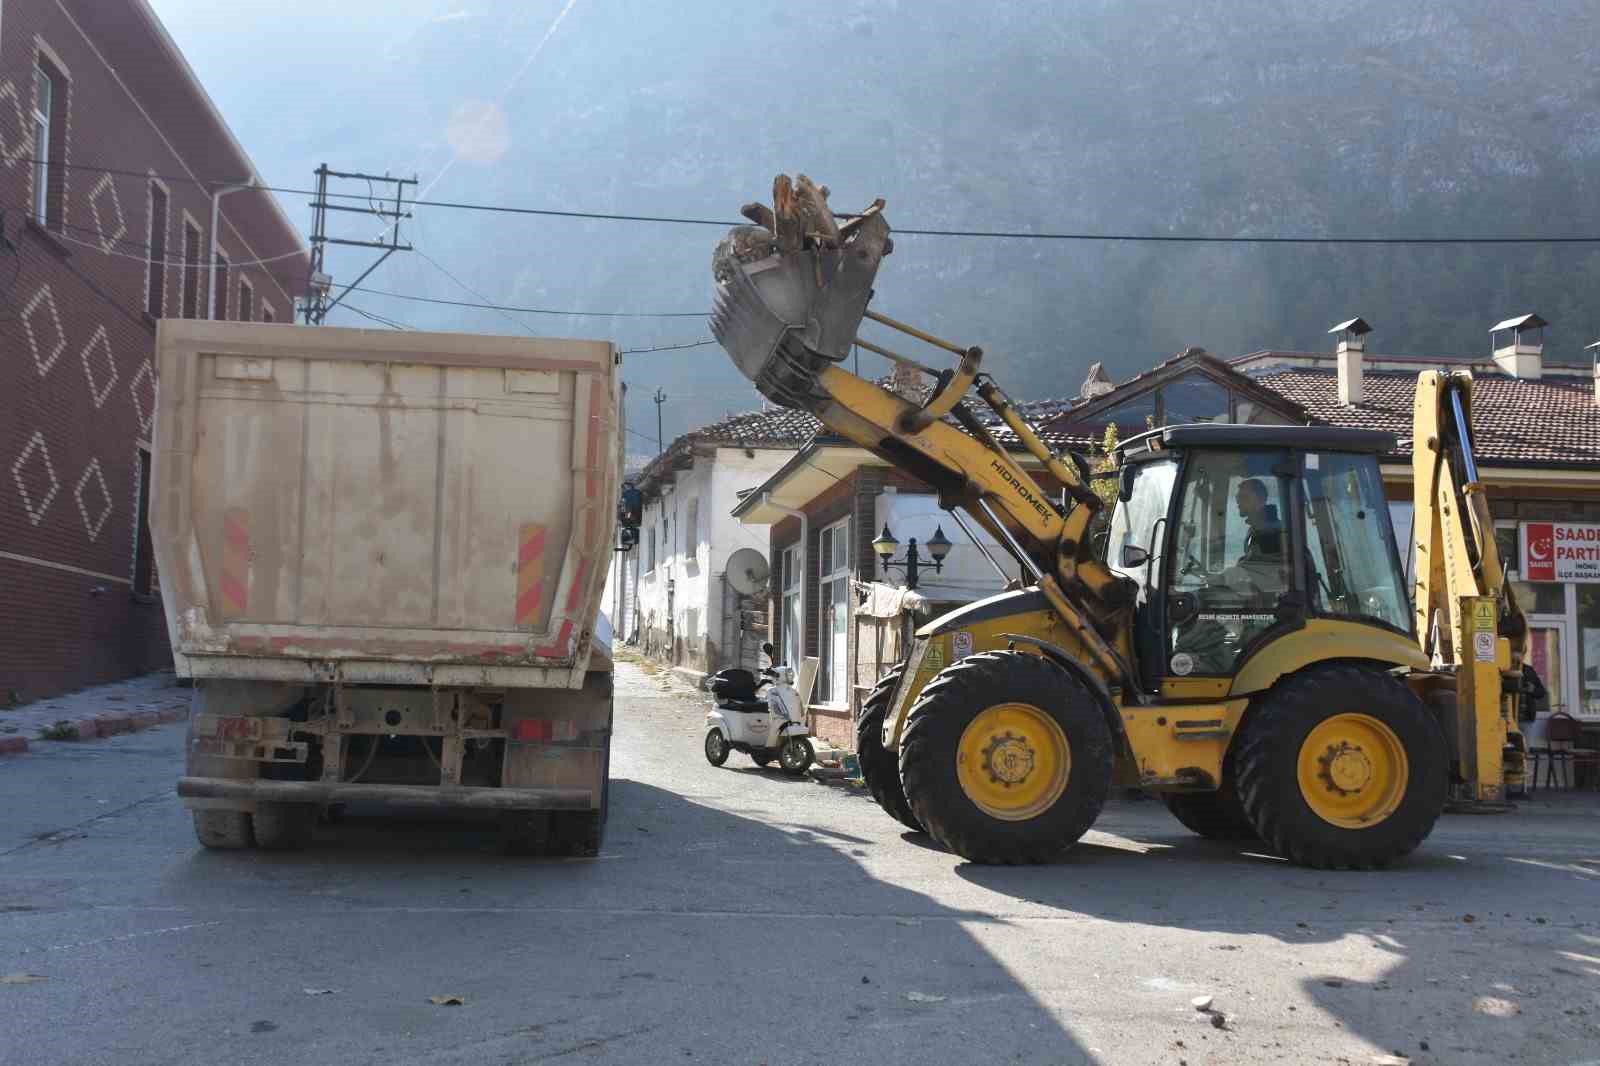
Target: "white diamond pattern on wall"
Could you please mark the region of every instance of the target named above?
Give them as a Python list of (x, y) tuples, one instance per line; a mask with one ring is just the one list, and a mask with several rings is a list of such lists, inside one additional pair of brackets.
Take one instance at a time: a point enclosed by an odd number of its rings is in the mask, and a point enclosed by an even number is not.
[(88, 200), (103, 251), (109, 252), (113, 247), (128, 231), (113, 178), (110, 173), (105, 173), (89, 193)]
[[(112, 501), (103, 476), (98, 458), (94, 458), (78, 480), (74, 493), (85, 527), (91, 541), (97, 538), (112, 510)], [(85, 492), (92, 480), (99, 497), (99, 502), (85, 501)], [(91, 517), (91, 509), (98, 509), (97, 516)]]
[(32, 126), (25, 114), (21, 98), (12, 81), (6, 80), (0, 87), (0, 99), (9, 99), (16, 123), (12, 131), (0, 129), (0, 155), (8, 168), (29, 155), (32, 149)]
[(155, 377), (150, 360), (144, 360), (130, 385), (130, 393), (142, 433), (148, 434), (153, 420), (155, 399)]
[(32, 296), (22, 309), (20, 316), (37, 369), (41, 377), (47, 375), (61, 355), (67, 344), (57, 308), (49, 285), (45, 284)]
[[(100, 408), (119, 378), (118, 372), (111, 351), (110, 344), (106, 328), (102, 324), (95, 331), (81, 353), (82, 360), (92, 399), (96, 408)], [(102, 353), (105, 364), (105, 376), (103, 386), (97, 382), (92, 360), (97, 352)]]
[(37, 526), (42, 519), (59, 490), (60, 484), (54, 471), (43, 433), (35, 431), (27, 445), (12, 463), (11, 472), (23, 506), (31, 524)]

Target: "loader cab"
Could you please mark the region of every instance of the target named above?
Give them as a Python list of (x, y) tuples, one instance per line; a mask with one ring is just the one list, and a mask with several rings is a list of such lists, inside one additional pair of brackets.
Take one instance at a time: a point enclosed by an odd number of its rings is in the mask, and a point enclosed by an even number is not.
[(1395, 439), (1388, 433), (1333, 428), (1200, 424), (1165, 427), (1130, 439), (1118, 452), (1122, 474), (1105, 550), (1107, 567), (1137, 584), (1135, 638), (1142, 686), (1153, 693), (1169, 678), (1231, 678), (1249, 658), (1279, 634), (1304, 626), (1309, 617), (1331, 617), (1411, 634), (1411, 610), (1378, 466), (1378, 456), (1394, 450)]

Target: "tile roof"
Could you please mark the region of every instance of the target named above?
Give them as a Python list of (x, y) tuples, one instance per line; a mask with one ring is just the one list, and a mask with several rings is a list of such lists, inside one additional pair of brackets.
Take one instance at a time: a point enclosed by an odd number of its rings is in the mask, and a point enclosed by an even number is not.
[(674, 468), (678, 460), (688, 456), (696, 445), (730, 445), (735, 447), (797, 449), (811, 439), (821, 427), (821, 422), (808, 413), (785, 408), (773, 407), (763, 410), (731, 414), (718, 421), (691, 431), (676, 438), (665, 450), (650, 461), (635, 477), (635, 483), (648, 492)]
[[(1554, 465), (1600, 467), (1600, 405), (1596, 404), (1593, 378), (1550, 375), (1535, 381), (1494, 374), (1475, 376), (1473, 396), (1473, 429), (1480, 463), (1498, 465)], [(1337, 375), (1333, 369), (1277, 367), (1250, 373), (1257, 382), (1304, 406), (1313, 421), (1330, 425), (1389, 430), (1402, 440), (1399, 454), (1410, 455), (1415, 374), (1368, 370), (1364, 376), (1364, 402), (1346, 407), (1337, 401)]]

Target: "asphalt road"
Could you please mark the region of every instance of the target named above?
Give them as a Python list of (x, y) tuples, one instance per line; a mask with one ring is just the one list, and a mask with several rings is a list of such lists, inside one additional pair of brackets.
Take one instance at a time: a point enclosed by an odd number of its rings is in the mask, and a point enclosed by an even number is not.
[[(0, 1064), (565, 1063), (1373, 1063), (1398, 1054), (1420, 1063), (1600, 1063), (1600, 801), (1580, 796), (1494, 818), (1447, 818), (1415, 858), (1389, 872), (1328, 875), (1190, 836), (1153, 802), (1115, 803), (1080, 848), (1052, 867), (974, 868), (902, 831), (861, 792), (757, 770), (739, 753), (715, 770), (700, 755), (701, 698), (625, 664), (619, 682), (612, 821), (598, 860), (517, 860), (498, 855), (486, 827), (355, 818), (324, 830), (306, 853), (203, 853), (172, 790), (180, 765), (181, 725), (87, 744), (45, 744), (0, 766), (0, 975), (34, 974), (42, 981), (0, 981)], [(1190, 1004), (1198, 995), (1212, 996), (1225, 1028)], [(463, 1006), (433, 1006), (436, 995), (460, 995)]]

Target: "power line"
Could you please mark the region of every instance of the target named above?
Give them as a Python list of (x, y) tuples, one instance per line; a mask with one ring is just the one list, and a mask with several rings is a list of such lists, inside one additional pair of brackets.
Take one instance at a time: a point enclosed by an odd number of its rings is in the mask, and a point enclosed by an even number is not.
[[(475, 302), (426, 297), (363, 287), (335, 285), (334, 288), (348, 288), (353, 291), (416, 302), (528, 314), (613, 318), (708, 318), (709, 312), (604, 312), (526, 307), (494, 303), (456, 279), (459, 284), (485, 302)], [(420, 249), (415, 249), (420, 256)]]
[(713, 338), (700, 341), (678, 344), (629, 349), (621, 349), (618, 354), (635, 354), (664, 351), (684, 350), (701, 347), (717, 343)]
[(411, 326), (393, 319), (364, 310), (346, 301), (340, 306), (368, 319), (397, 330), (415, 330)]
[(511, 316), (505, 308), (490, 307), (491, 301), (480, 292), (462, 280), (456, 275), (426, 253), (418, 250), (417, 254), (458, 286), (479, 300), (484, 302), (480, 306), (495, 310), (519, 328), (531, 334), (534, 332), (527, 324)]
[[(1446, 246), (1463, 245), (1574, 245), (1600, 244), (1600, 235), (1556, 236), (1483, 236), (1417, 237), (1413, 236), (1355, 237), (1305, 235), (1259, 236), (1068, 231), (984, 230), (897, 227), (893, 231), (896, 235), (950, 238), (1001, 239), (1132, 243)], [(725, 227), (749, 223), (744, 219), (733, 220), (664, 215), (650, 215), (524, 207), (504, 204), (419, 199), (406, 202), (410, 206), (504, 214), (593, 220)], [(152, 177), (206, 187), (227, 184), (234, 179), (204, 179), (106, 167), (91, 164), (51, 161), (49, 165), (148, 179)], [(253, 189), (290, 195), (318, 195), (313, 190), (257, 184)], [(329, 193), (328, 198), (367, 199), (362, 193)], [(836, 217), (847, 219), (854, 216), (844, 212)], [(14, 162), (34, 162), (20, 158)]]

